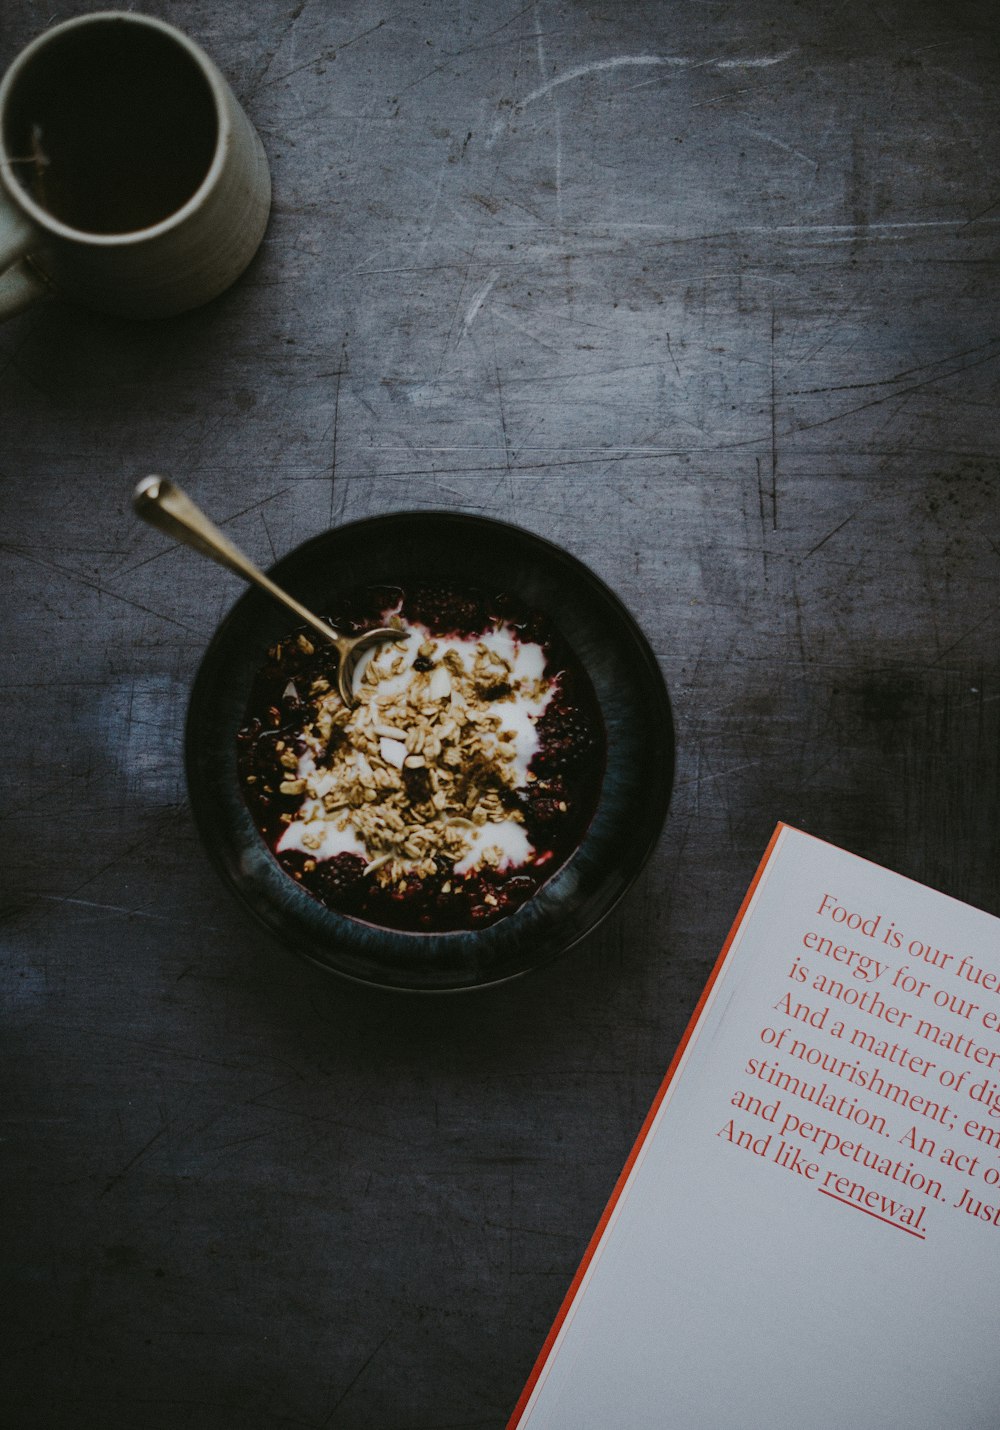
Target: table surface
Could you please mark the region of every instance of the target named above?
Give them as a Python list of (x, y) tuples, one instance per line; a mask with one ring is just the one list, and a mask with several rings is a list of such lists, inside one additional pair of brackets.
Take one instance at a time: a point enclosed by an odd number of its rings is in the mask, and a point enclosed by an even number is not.
[[(237, 7), (215, 0), (146, 5), (188, 31), (213, 54), (260, 131), (274, 177), (274, 209), (263, 247), (240, 283), (200, 312), (139, 325), (50, 301), (0, 329), (7, 781), (4, 906), (6, 1310), (14, 1321), (6, 1403), (20, 1426), (502, 1430), (776, 821), (781, 819), (998, 913), (998, 470), (998, 12), (991, 0), (778, 3), (372, 0)], [(641, 879), (600, 931), (564, 960), (490, 994), (424, 1001), (352, 990), (299, 961), (250, 923), (208, 866), (192, 826), (180, 759), (185, 705), (201, 652), (240, 584), (134, 520), (129, 492), (148, 470), (172, 473), (263, 564), (334, 523), (404, 508), (457, 508), (514, 522), (569, 548), (621, 595), (648, 634), (672, 692), (678, 735), (677, 783), (665, 832)], [(42, 24), (91, 7), (6, 0), (0, 46), (4, 66)]]

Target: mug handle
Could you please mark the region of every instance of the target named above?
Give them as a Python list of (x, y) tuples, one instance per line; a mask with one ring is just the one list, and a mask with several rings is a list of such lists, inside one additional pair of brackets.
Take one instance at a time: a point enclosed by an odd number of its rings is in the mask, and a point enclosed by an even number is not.
[(36, 235), (32, 225), (0, 197), (0, 322), (24, 309), (32, 302), (50, 291), (47, 282), (24, 260)]

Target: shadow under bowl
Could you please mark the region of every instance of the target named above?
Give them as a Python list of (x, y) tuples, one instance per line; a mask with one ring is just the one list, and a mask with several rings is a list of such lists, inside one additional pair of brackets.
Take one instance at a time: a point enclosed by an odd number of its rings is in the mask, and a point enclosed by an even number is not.
[(338, 594), (375, 584), (408, 588), (418, 585), (473, 586), (492, 594), (510, 592), (551, 619), (590, 676), (604, 720), (608, 758), (596, 811), (577, 850), (521, 908), (488, 927), (468, 931), (413, 933), (383, 928), (331, 910), (305, 891), (281, 868), (257, 828), (243, 797), (237, 771), (237, 732), (243, 724), (252, 683), (271, 646), (289, 631), (291, 618), (277, 603), (253, 588), (240, 598), (218, 629), (204, 656), (193, 687), (186, 728), (186, 771), (194, 817), (207, 851), (223, 880), (257, 919), (289, 946), (326, 970), (364, 984), (418, 992), (460, 991), (502, 983), (568, 951), (605, 917), (631, 885), (655, 845), (668, 809), (674, 770), (674, 735), (667, 689), (649, 644), (623, 604), (599, 578), (569, 553), (518, 527), (471, 515), (421, 510), (365, 519), (318, 535), (286, 555), (269, 571), (274, 580), (320, 615), (338, 606)]

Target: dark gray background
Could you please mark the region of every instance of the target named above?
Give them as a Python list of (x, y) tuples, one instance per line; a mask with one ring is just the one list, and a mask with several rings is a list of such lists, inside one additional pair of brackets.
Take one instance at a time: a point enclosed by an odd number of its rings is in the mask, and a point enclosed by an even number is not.
[[(144, 327), (50, 303), (0, 329), (5, 620), (4, 1208), (9, 1423), (22, 1427), (502, 1430), (774, 825), (780, 818), (997, 913), (998, 709), (998, 11), (992, 0), (601, 4), (375, 0), (239, 7), (217, 0), (147, 5), (193, 34), (217, 60), (260, 130), (274, 173), (274, 214), (260, 255), (239, 285), (200, 313)], [(250, 924), (208, 867), (191, 825), (180, 761), (184, 705), (200, 655), (239, 582), (136, 523), (127, 503), (134, 480), (152, 469), (175, 475), (264, 564), (331, 524), (400, 508), (453, 506), (515, 522), (567, 546), (623, 596), (649, 635), (673, 693), (680, 748), (675, 796), (662, 842), (637, 886), (597, 935), (547, 971), (489, 995), (431, 1002), (361, 995), (302, 964)], [(47, 22), (91, 7), (4, 0), (0, 65)]]

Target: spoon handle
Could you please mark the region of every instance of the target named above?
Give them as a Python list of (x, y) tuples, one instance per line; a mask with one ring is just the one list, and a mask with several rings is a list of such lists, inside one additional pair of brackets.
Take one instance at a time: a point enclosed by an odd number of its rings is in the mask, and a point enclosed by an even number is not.
[(226, 537), (176, 484), (163, 476), (151, 475), (140, 481), (133, 495), (133, 508), (140, 517), (172, 538), (189, 546), (258, 587), (283, 604), (327, 641), (337, 645), (340, 639), (334, 630), (278, 586)]

